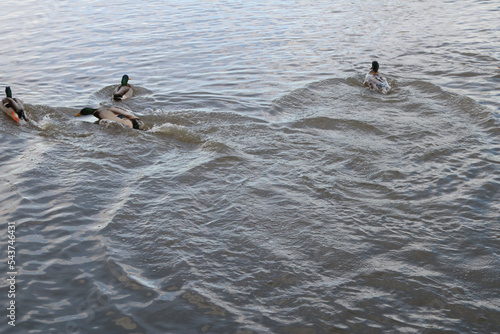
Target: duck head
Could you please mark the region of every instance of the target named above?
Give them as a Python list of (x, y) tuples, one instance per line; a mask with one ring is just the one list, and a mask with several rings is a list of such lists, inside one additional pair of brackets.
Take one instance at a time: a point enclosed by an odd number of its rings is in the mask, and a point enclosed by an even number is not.
[(130, 80), (128, 76), (129, 75), (123, 75), (121, 83), (122, 86), (127, 86), (129, 80)]
[(74, 116), (76, 117), (84, 115), (91, 115), (98, 109), (88, 108), (84, 108), (76, 115)]
[(11, 98), (12, 98), (12, 92), (10, 87), (8, 85), (5, 90), (6, 94), (6, 97)]

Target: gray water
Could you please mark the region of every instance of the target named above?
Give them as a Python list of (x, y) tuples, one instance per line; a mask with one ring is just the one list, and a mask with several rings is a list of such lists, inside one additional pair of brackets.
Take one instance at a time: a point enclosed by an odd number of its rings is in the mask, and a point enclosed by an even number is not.
[[(2, 265), (0, 331), (7, 333), (428, 333), (500, 333), (500, 155), (500, 90), (500, 6), (497, 1), (194, 1), (3, 1), (0, 5), (2, 20), (0, 27), (0, 87), (9, 86), (24, 103), (33, 122), (22, 127), (0, 114), (0, 192)], [(120, 104), (137, 113), (150, 129), (142, 132), (111, 123), (96, 125), (92, 117), (73, 117), (81, 108)], [(384, 96), (361, 86), (373, 59), (378, 61), (393, 90)], [(8, 299), (8, 223), (15, 226), (16, 296)], [(110, 101), (111, 93), (123, 74), (129, 74), (137, 96), (120, 103)], [(16, 327), (8, 324), (9, 301), (15, 300)]]

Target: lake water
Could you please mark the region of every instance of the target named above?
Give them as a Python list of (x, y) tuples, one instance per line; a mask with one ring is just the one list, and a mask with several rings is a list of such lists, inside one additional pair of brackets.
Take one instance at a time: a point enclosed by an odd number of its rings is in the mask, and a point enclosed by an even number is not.
[[(22, 127), (0, 114), (0, 174), (1, 246), (3, 254), (1, 333), (293, 333), (500, 333), (500, 6), (498, 1), (244, 1), (2, 1), (0, 89), (9, 86), (24, 103), (32, 122)], [(81, 108), (120, 104), (138, 114), (150, 129), (142, 132), (111, 123), (95, 124), (93, 116), (73, 118)], [(361, 84), (374, 59), (394, 89), (387, 96), (368, 90)], [(137, 94), (124, 102), (111, 101), (111, 93), (123, 74), (128, 74)], [(7, 268), (8, 224), (15, 226), (15, 268)], [(15, 270), (15, 297), (7, 297), (11, 271)], [(15, 328), (8, 323), (10, 301), (15, 301)]]

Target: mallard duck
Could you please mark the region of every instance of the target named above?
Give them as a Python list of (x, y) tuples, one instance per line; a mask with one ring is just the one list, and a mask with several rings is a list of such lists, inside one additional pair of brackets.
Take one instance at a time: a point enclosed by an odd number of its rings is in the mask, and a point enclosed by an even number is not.
[(363, 84), (367, 86), (371, 89), (376, 90), (384, 94), (385, 94), (391, 90), (391, 88), (387, 81), (384, 77), (380, 75), (378, 71), (379, 67), (379, 65), (377, 61), (373, 61), (372, 66), (369, 73), (365, 75), (365, 79)]
[(123, 108), (117, 107), (101, 107), (96, 109), (90, 108), (83, 108), (75, 117), (86, 115), (92, 115), (100, 120), (104, 119), (120, 123), (125, 125), (131, 128), (143, 130), (145, 127), (143, 122), (136, 116), (129, 111)]
[(17, 98), (12, 98), (12, 92), (10, 87), (6, 87), (5, 92), (6, 92), (6, 96), (2, 101), (0, 108), (10, 117), (16, 122), (19, 123), (21, 119), (28, 121), (24, 107), (21, 101)]
[(124, 100), (132, 96), (133, 94), (133, 90), (130, 84), (128, 84), (129, 79), (128, 75), (123, 75), (121, 83), (121, 85), (116, 88), (113, 94), (113, 98), (115, 101), (119, 101)]

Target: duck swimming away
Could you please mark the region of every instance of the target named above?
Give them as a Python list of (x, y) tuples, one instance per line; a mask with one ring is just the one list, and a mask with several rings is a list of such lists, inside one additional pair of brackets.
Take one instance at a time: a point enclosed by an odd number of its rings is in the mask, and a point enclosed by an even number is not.
[(121, 83), (121, 85), (116, 88), (113, 94), (113, 98), (115, 101), (119, 101), (124, 100), (132, 96), (133, 96), (133, 90), (130, 84), (128, 84), (129, 79), (128, 75), (123, 75)]
[(2, 101), (0, 108), (3, 111), (16, 122), (19, 123), (21, 119), (25, 121), (30, 121), (26, 117), (26, 113), (24, 107), (22, 103), (19, 99), (12, 97), (12, 92), (10, 87), (6, 87), (5, 91), (6, 93), (6, 97)]
[(117, 107), (101, 107), (96, 109), (92, 108), (83, 108), (75, 117), (86, 115), (92, 115), (100, 120), (104, 119), (112, 121), (123, 124), (128, 127), (141, 130), (145, 129), (144, 123), (136, 116), (129, 111), (123, 108)]
[(363, 84), (373, 90), (376, 90), (384, 94), (386, 94), (391, 90), (391, 86), (388, 83), (385, 77), (381, 76), (378, 71), (379, 67), (379, 65), (377, 61), (373, 61), (372, 66), (369, 73), (365, 75), (365, 79)]

